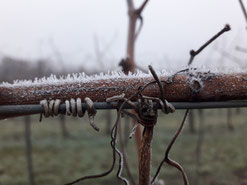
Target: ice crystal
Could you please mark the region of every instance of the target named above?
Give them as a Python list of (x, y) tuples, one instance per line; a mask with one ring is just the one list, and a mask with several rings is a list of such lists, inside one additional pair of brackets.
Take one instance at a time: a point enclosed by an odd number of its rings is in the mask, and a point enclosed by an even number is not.
[[(114, 72), (102, 73), (90, 76), (83, 73), (68, 74), (67, 76), (62, 76), (58, 77), (52, 74), (50, 77), (36, 78), (33, 80), (16, 80), (12, 83), (2, 82), (0, 85), (0, 87), (8, 87), (29, 86), (50, 85), (57, 85), (67, 83), (73, 83), (75, 82), (86, 83), (94, 81), (104, 80), (119, 79), (125, 80), (135, 78), (142, 78), (151, 77), (151, 73), (143, 73), (142, 71), (138, 71), (135, 73), (130, 73), (127, 75), (120, 71), (112, 71)], [(192, 66), (193, 70), (189, 70), (190, 73), (194, 73), (201, 72), (207, 73), (207, 72), (219, 74), (246, 73), (247, 69), (233, 68), (212, 68), (205, 66), (196, 67), (198, 66)], [(168, 70), (159, 70), (159, 71), (156, 69), (158, 75), (161, 76), (170, 76), (183, 69), (187, 69), (188, 67), (189, 66), (185, 66), (178, 69)]]

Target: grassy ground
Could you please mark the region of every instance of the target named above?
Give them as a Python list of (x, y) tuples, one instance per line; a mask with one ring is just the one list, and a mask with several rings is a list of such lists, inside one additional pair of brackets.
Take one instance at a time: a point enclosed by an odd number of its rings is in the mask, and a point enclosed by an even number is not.
[[(71, 137), (68, 139), (62, 139), (60, 126), (58, 118), (44, 119), (42, 123), (38, 123), (38, 116), (32, 117), (32, 133), (33, 155), (33, 162), (36, 185), (60, 185), (82, 176), (100, 173), (110, 167), (112, 159), (112, 151), (109, 143), (111, 138), (105, 132), (105, 124), (104, 113), (100, 112), (96, 118), (96, 123), (101, 128), (101, 132), (97, 133), (89, 127), (87, 118), (79, 119), (67, 118), (67, 124)], [(234, 114), (234, 121), (235, 131), (229, 131), (226, 122), (226, 110), (209, 110), (205, 111), (205, 133), (204, 142), (202, 148), (202, 158), (200, 167), (197, 170), (196, 159), (196, 146), (198, 135), (189, 133), (188, 124), (172, 150), (170, 156), (181, 164), (187, 172), (191, 184), (202, 185), (247, 185), (247, 126), (246, 115), (247, 109), (242, 109), (241, 114), (239, 115)], [(0, 121), (0, 185), (28, 185), (27, 167), (25, 152), (24, 127), (23, 118), (18, 118)], [(155, 129), (153, 144), (152, 175), (164, 155), (164, 151), (182, 119), (183, 115), (183, 111), (177, 111), (176, 114), (160, 116)], [(165, 180), (166, 184), (177, 185), (183, 184), (181, 176), (177, 170), (164, 164), (159, 178)], [(128, 141), (127, 150), (129, 163), (133, 173), (137, 178), (137, 157), (136, 150), (133, 139)], [(81, 184), (107, 185), (116, 184), (121, 184), (115, 176), (116, 170), (113, 173), (106, 177), (100, 179), (88, 180)], [(198, 124), (198, 115), (196, 118)]]

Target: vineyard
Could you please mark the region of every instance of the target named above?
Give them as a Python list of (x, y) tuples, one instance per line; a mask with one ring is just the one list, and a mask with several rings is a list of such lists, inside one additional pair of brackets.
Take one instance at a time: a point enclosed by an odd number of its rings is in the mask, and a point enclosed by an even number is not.
[[(188, 48), (188, 59), (185, 65), (180, 64), (174, 69), (155, 67), (151, 60), (148, 65), (136, 62), (136, 45), (144, 26), (144, 12), (152, 1), (144, 0), (138, 4), (133, 0), (126, 0), (128, 26), (126, 52), (125, 56), (115, 62), (117, 65), (111, 65), (107, 53), (115, 39), (114, 38), (102, 48), (97, 36), (94, 36), (94, 47), (96, 64), (92, 57), (86, 54), (85, 58), (89, 61), (72, 69), (69, 62), (64, 60), (63, 53), (57, 48), (53, 39), (49, 39), (49, 44), (57, 62), (53, 62), (53, 58), (39, 59), (31, 61), (6, 55), (3, 51), (0, 66), (0, 181), (0, 185), (10, 185), (63, 184), (67, 185), (82, 184), (96, 184), (155, 185), (176, 184), (243, 185), (247, 185), (247, 148), (245, 143), (246, 139), (247, 76), (245, 59), (240, 57), (247, 53), (246, 49), (239, 44), (236, 38), (231, 44), (235, 51), (243, 54), (235, 56), (229, 51), (222, 50), (217, 44), (229, 35), (235, 28), (235, 24), (223, 22), (220, 30), (214, 26), (214, 31), (194, 49)], [(212, 49), (212, 53), (218, 52), (222, 58), (214, 60), (219, 66), (210, 65), (210, 53), (205, 59), (207, 66), (200, 66), (195, 63), (202, 61), (201, 55), (208, 51), (208, 47)], [(247, 15), (244, 1), (239, 0), (240, 9), (246, 21)], [(224, 63), (225, 57), (238, 67), (233, 67)], [(86, 70), (89, 65), (95, 65), (94, 70)], [(200, 29), (199, 33), (203, 36), (204, 29)], [(111, 66), (106, 70), (106, 64)]]

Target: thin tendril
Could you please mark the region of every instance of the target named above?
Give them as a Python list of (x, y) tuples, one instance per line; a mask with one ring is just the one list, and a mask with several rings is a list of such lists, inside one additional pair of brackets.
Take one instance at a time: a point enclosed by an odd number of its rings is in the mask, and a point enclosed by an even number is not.
[(185, 185), (187, 185), (189, 184), (188, 179), (185, 172), (180, 164), (173, 160), (169, 158), (169, 153), (171, 149), (177, 138), (180, 134), (183, 129), (187, 116), (189, 112), (189, 110), (186, 110), (185, 114), (180, 126), (168, 146), (165, 153), (165, 156), (161, 162), (151, 182), (152, 185), (155, 181), (160, 172), (161, 169), (164, 163), (165, 162), (174, 167), (178, 169), (182, 174), (184, 182)]

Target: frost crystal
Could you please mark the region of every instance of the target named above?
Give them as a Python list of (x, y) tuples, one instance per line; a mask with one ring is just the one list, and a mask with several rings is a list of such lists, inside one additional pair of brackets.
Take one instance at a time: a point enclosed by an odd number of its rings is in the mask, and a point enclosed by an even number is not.
[[(36, 78), (33, 80), (16, 80), (11, 84), (12, 83), (2, 82), (0, 85), (0, 87), (12, 87), (29, 86), (50, 85), (57, 85), (67, 83), (75, 83), (73, 82), (87, 83), (93, 81), (104, 80), (119, 79), (123, 79), (140, 78), (151, 77), (151, 73), (144, 73), (140, 71), (138, 71), (135, 73), (130, 73), (127, 75), (120, 71), (115, 71), (111, 72), (105, 73), (100, 73), (95, 75), (89, 76), (84, 73), (69, 74), (66, 76), (62, 76), (58, 77), (52, 74), (50, 77)], [(206, 66), (202, 66), (198, 67), (196, 66), (191, 67), (193, 68), (197, 68), (193, 70), (189, 70), (190, 72), (195, 73), (201, 72), (202, 73), (206, 73), (208, 72), (218, 74), (246, 73), (247, 71), (246, 69), (234, 68), (211, 68)], [(156, 71), (156, 73), (160, 76), (170, 76), (174, 74), (178, 71), (188, 68), (189, 67), (185, 66), (183, 67), (178, 69), (170, 70), (164, 70)]]

